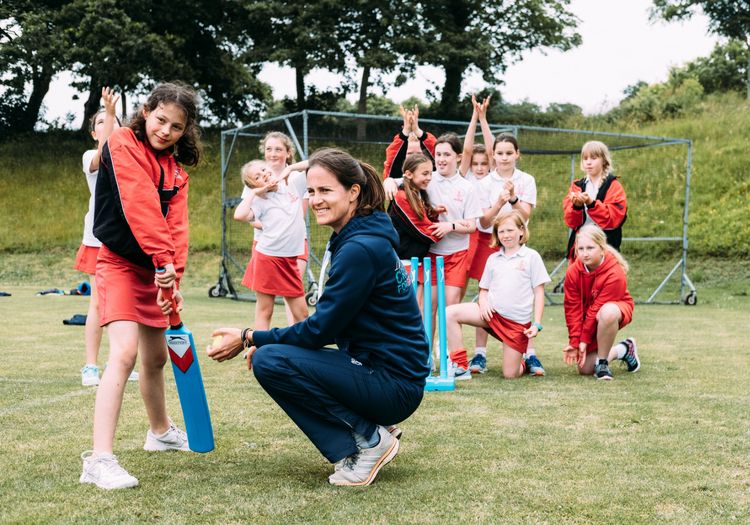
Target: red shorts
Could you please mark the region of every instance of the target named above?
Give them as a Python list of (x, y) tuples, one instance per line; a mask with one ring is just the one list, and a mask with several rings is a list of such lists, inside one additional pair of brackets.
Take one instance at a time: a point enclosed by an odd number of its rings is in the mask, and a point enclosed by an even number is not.
[(77, 252), (74, 268), (82, 272), (92, 275), (96, 273), (97, 258), (99, 252), (99, 248), (81, 244)]
[(114, 321), (126, 320), (157, 328), (165, 328), (169, 325), (167, 318), (156, 303), (157, 287), (154, 281), (154, 271), (135, 264), (110, 251), (105, 245), (100, 248), (96, 269), (96, 285), (98, 292), (100, 325), (104, 326)]
[[(622, 316), (619, 325), (619, 329), (621, 329), (632, 322), (633, 310), (633, 303), (622, 301), (612, 301), (620, 310)], [(593, 341), (587, 345), (587, 353), (596, 352), (598, 349), (598, 342), (595, 336)]]
[(304, 296), (304, 288), (297, 264), (297, 256), (283, 257), (270, 256), (263, 254), (255, 249), (242, 280), (242, 284), (254, 291), (270, 295), (293, 298)]
[(489, 327), (485, 329), (488, 333), (514, 350), (522, 354), (526, 352), (529, 343), (529, 339), (523, 332), (531, 326), (532, 323), (522, 324), (508, 319), (495, 312), (489, 324)]
[[(445, 285), (463, 288), (466, 284), (467, 280), (468, 262), (468, 249), (448, 255), (443, 255), (444, 261), (444, 265)], [(431, 284), (437, 285), (436, 258), (438, 255), (430, 252), (428, 255), (431, 261)], [(421, 267), (418, 276), (418, 284), (424, 284), (424, 274)]]
[(469, 277), (477, 280), (481, 280), (488, 257), (494, 253), (498, 252), (500, 247), (491, 248), (490, 244), (492, 237), (490, 233), (478, 231), (477, 234), (477, 245), (469, 267), (468, 275)]

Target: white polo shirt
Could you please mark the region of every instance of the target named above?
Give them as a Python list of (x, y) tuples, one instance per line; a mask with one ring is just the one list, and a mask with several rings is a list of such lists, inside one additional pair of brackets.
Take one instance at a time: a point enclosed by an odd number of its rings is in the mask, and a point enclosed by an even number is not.
[(90, 196), (88, 210), (84, 218), (84, 227), (82, 244), (92, 247), (100, 247), (101, 243), (94, 235), (93, 230), (95, 199), (95, 191), (98, 174), (98, 170), (91, 172), (90, 169), (92, 159), (98, 154), (98, 149), (88, 150), (83, 154), (82, 161), (82, 165), (83, 171), (86, 177), (88, 187), (90, 192)]
[(285, 257), (294, 257), (304, 252), (305, 226), (301, 206), (302, 200), (293, 186), (280, 184), (275, 192), (268, 192), (263, 196), (254, 198), (251, 207), (256, 218), (263, 226), (262, 234), (255, 249), (268, 256)]
[[(496, 171), (492, 171), (485, 177), (478, 182), (478, 193), (480, 201), (480, 205), (483, 211), (492, 207), (503, 190), (506, 179), (500, 176)], [(537, 196), (537, 191), (534, 177), (516, 168), (510, 178), (511, 181), (514, 185), (514, 192), (518, 199), (530, 204), (532, 208), (536, 206)], [(502, 212), (513, 210), (511, 204), (506, 202), (499, 211)], [(493, 227), (482, 228), (478, 224), (479, 230), (487, 233), (491, 233)]]
[(533, 290), (536, 286), (550, 282), (550, 278), (547, 272), (541, 257), (535, 250), (524, 245), (512, 256), (506, 257), (503, 249), (491, 255), (487, 260), (483, 274), (479, 284), (479, 288), (488, 290), (489, 301), (494, 311), (506, 318), (522, 324), (532, 322), (534, 297)]
[[(477, 219), (482, 213), (474, 186), (457, 172), (452, 177), (444, 177), (435, 171), (427, 189), (427, 193), (432, 206), (444, 205), (448, 210), (439, 216), (439, 222), (448, 222), (466, 219)], [(469, 246), (469, 235), (464, 233), (450, 232), (439, 241), (431, 246), (430, 252), (439, 255), (449, 255), (463, 250), (467, 250)]]

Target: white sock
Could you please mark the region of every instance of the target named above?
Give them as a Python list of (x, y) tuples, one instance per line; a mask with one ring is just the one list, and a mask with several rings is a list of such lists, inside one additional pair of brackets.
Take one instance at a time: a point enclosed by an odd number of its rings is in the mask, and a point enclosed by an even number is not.
[(475, 355), (480, 355), (486, 357), (486, 347), (476, 347), (475, 350)]
[(533, 355), (537, 355), (535, 353), (535, 349), (531, 347), (528, 347), (525, 354), (526, 358), (527, 358)]
[(627, 346), (623, 343), (619, 343), (612, 348), (616, 353), (617, 359), (623, 359), (625, 355), (627, 352)]

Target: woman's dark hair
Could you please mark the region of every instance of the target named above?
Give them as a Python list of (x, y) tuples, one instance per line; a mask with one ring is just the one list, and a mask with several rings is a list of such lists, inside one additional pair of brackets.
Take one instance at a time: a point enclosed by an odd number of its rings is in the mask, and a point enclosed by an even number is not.
[[(430, 204), (427, 192), (418, 188), (408, 177), (403, 177), (403, 188), (410, 206), (420, 220), (426, 215), (431, 221), (436, 221), (438, 215)], [(430, 163), (430, 169), (432, 169), (432, 160), (422, 153), (412, 153), (407, 156), (403, 164), (403, 173), (409, 172), (414, 173), (420, 164), (426, 163)]]
[(442, 143), (447, 143), (456, 154), (460, 156), (462, 154), (463, 150), (461, 142), (459, 138), (455, 133), (450, 132), (442, 134), (438, 137), (436, 141), (435, 146)]
[(493, 154), (495, 149), (496, 144), (503, 142), (511, 143), (514, 147), (515, 151), (518, 152), (519, 150), (519, 145), (516, 137), (509, 133), (500, 133), (495, 137), (495, 141), (493, 145)]
[(174, 158), (182, 164), (192, 166), (196, 165), (200, 159), (202, 152), (200, 140), (200, 131), (197, 125), (197, 95), (193, 89), (182, 83), (167, 82), (157, 85), (150, 94), (147, 100), (130, 121), (129, 126), (140, 141), (147, 141), (145, 123), (146, 119), (143, 114), (143, 110), (150, 112), (154, 110), (161, 104), (175, 104), (185, 112), (186, 118), (186, 127), (183, 135), (174, 146)]
[(384, 210), (385, 192), (379, 174), (371, 165), (359, 161), (343, 150), (332, 148), (323, 148), (316, 151), (309, 159), (309, 168), (320, 166), (333, 174), (341, 185), (349, 189), (355, 184), (359, 185), (360, 189), (354, 216), (368, 215), (377, 210)]

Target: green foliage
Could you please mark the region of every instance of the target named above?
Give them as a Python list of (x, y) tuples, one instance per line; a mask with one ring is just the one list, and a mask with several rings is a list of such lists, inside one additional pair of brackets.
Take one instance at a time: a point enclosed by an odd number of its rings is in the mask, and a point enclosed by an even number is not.
[(672, 69), (671, 76), (697, 79), (706, 93), (733, 91), (743, 91), (746, 87), (748, 60), (748, 49), (745, 43), (738, 40), (732, 40), (724, 44), (717, 44), (708, 57), (700, 57), (681, 68)]
[(646, 85), (640, 84), (636, 91), (634, 87), (629, 91), (630, 95), (615, 109), (610, 112), (609, 117), (611, 121), (615, 122), (623, 120), (637, 123), (656, 122), (663, 119), (682, 115), (695, 108), (702, 98), (704, 90), (698, 79), (682, 75), (672, 75), (667, 82), (653, 85)]

